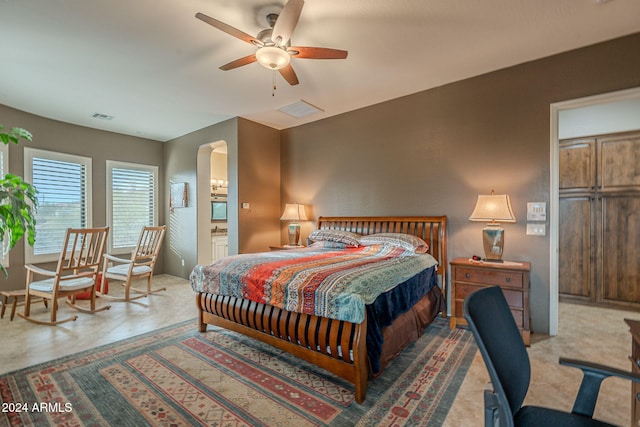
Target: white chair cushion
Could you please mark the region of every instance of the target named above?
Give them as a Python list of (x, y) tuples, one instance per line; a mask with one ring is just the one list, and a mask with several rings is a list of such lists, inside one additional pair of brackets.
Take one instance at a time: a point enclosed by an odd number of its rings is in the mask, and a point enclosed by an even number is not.
[[(65, 280), (60, 282), (60, 290), (64, 291), (68, 291), (85, 288), (93, 284), (93, 279), (91, 278), (84, 277), (75, 279)], [(54, 278), (33, 282), (28, 287), (33, 290), (45, 292), (53, 292)]]
[[(121, 264), (107, 269), (107, 274), (116, 274), (125, 276), (128, 274), (129, 264)], [(151, 267), (144, 265), (146, 266), (137, 266), (133, 268), (132, 274), (136, 276), (151, 273)]]

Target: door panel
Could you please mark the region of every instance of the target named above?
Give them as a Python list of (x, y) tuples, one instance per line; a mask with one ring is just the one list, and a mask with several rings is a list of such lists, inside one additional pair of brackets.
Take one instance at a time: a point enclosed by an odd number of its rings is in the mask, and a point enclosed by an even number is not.
[(587, 195), (560, 198), (559, 259), (559, 290), (560, 294), (595, 302), (595, 293), (593, 289), (593, 273), (592, 252), (593, 248), (592, 241), (592, 210), (593, 202), (591, 197)]
[(598, 184), (602, 192), (640, 190), (640, 135), (634, 135), (611, 138), (606, 138), (598, 139), (598, 148), (600, 155), (598, 178)]
[(594, 189), (596, 184), (596, 140), (592, 138), (586, 139), (573, 140), (566, 142), (561, 142), (559, 148), (559, 183), (561, 192), (572, 191), (590, 191)]
[(640, 196), (608, 196), (602, 198), (602, 257), (601, 270), (602, 294), (600, 300), (607, 302), (619, 302), (640, 303)]

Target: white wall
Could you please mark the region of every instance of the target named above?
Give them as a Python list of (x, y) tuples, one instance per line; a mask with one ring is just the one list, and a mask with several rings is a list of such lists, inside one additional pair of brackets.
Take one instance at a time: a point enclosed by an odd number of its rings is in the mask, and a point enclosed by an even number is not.
[(558, 125), (559, 139), (615, 133), (636, 130), (640, 129), (640, 98), (635, 98), (565, 110), (559, 111), (559, 123)]

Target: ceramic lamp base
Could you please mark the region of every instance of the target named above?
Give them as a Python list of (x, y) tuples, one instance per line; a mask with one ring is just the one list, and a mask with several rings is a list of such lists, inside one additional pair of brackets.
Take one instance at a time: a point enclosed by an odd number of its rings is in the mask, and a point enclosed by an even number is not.
[(502, 262), (502, 258), (504, 243), (504, 229), (498, 224), (488, 224), (483, 230), (483, 246), (485, 254), (485, 261), (492, 262)]
[(297, 223), (291, 223), (288, 225), (289, 241), (289, 245), (293, 246), (297, 246), (299, 245), (300, 235), (300, 225)]

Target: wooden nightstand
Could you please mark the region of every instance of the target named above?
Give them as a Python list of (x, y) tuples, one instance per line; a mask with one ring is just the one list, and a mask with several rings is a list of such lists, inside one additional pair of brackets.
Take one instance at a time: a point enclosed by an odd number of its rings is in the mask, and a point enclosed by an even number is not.
[(456, 328), (456, 324), (467, 325), (463, 312), (463, 302), (467, 295), (481, 288), (497, 285), (501, 287), (526, 345), (530, 345), (530, 314), (529, 310), (530, 262), (512, 262), (496, 263), (471, 261), (465, 258), (457, 258), (450, 262), (451, 268), (451, 295), (452, 301), (451, 308), (450, 329)]

